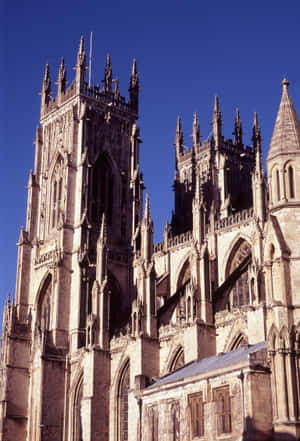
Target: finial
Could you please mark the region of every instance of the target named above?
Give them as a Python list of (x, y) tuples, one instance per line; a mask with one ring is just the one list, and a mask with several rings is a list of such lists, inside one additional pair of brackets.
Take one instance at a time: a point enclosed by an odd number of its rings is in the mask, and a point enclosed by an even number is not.
[(289, 82), (285, 77), (281, 83), (281, 84), (284, 89), (286, 87), (287, 88), (288, 87), (290, 83)]

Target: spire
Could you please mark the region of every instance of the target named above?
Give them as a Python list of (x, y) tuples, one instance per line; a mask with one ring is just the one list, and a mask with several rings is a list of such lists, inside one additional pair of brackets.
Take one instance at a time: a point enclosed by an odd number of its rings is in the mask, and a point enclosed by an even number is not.
[(200, 134), (199, 123), (198, 119), (197, 112), (194, 113), (193, 131), (193, 143), (194, 147), (196, 146), (200, 146)]
[(236, 109), (235, 129), (234, 131), (235, 139), (235, 144), (238, 145), (242, 145), (242, 133), (243, 135), (242, 129), (242, 125), (240, 117), (239, 109)]
[(60, 66), (59, 71), (58, 80), (57, 85), (58, 83), (58, 94), (60, 94), (65, 93), (66, 85), (66, 71), (64, 61), (64, 57), (62, 57)]
[(106, 96), (107, 94), (109, 98), (110, 97), (112, 93), (112, 76), (111, 59), (109, 54), (108, 53), (107, 58), (105, 72), (104, 85), (104, 89)]
[(289, 94), (288, 88), (289, 84), (288, 80), (284, 79), (282, 82), (282, 96), (276, 120), (271, 141), (267, 158), (268, 161), (279, 154), (284, 153), (284, 154), (297, 151), (299, 154), (300, 150), (300, 122), (297, 114)]
[(134, 58), (133, 62), (131, 75), (130, 79), (129, 96), (129, 103), (130, 107), (134, 112), (138, 113), (139, 95), (139, 81), (137, 69), (136, 61)]
[(213, 121), (212, 120), (213, 129), (213, 135), (216, 148), (217, 147), (219, 147), (221, 139), (222, 132), (221, 127), (223, 123), (222, 122), (218, 96), (216, 94), (214, 102)]
[(177, 121), (176, 134), (175, 141), (176, 151), (176, 155), (178, 159), (179, 155), (183, 153), (183, 136), (181, 124), (181, 119), (179, 115)]

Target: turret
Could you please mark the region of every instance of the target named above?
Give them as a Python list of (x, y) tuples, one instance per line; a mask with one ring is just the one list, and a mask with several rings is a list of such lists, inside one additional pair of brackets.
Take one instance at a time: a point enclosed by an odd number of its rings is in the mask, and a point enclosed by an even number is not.
[(79, 49), (77, 57), (77, 63), (75, 68), (76, 72), (76, 87), (77, 93), (81, 92), (83, 90), (85, 83), (85, 75), (87, 67), (86, 64), (86, 58), (84, 44), (84, 40), (83, 36), (81, 36)]
[(129, 96), (129, 105), (131, 110), (138, 114), (139, 100), (139, 81), (136, 63), (136, 61), (134, 58), (133, 62), (131, 75), (130, 79)]
[(41, 117), (45, 113), (51, 97), (51, 84), (50, 73), (49, 64), (47, 63), (46, 65), (43, 82), (41, 96)]
[(298, 177), (297, 170), (299, 166), (300, 158), (300, 122), (288, 91), (289, 83), (285, 78), (282, 83), (282, 96), (266, 161), (269, 180), (270, 192), (270, 208), (273, 209), (288, 203), (299, 203), (300, 197), (298, 190), (299, 186), (299, 182), (296, 182)]
[(222, 133), (222, 125), (223, 123), (221, 119), (221, 114), (220, 109), (218, 96), (215, 96), (214, 107), (212, 124), (213, 128), (213, 136), (215, 144), (215, 146), (217, 149), (220, 145)]

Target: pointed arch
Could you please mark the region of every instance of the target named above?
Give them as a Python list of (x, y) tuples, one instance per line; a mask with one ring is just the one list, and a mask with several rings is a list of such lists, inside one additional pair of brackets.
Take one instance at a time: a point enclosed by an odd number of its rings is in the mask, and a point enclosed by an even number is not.
[(40, 284), (36, 297), (36, 306), (35, 304), (37, 314), (36, 319), (37, 326), (44, 331), (49, 331), (51, 327), (52, 308), (52, 304), (53, 278), (51, 272), (47, 272), (44, 276)]
[(246, 335), (244, 333), (240, 332), (233, 338), (230, 345), (229, 346), (229, 351), (237, 350), (238, 349), (244, 345), (248, 344), (248, 339)]
[[(231, 307), (239, 307), (250, 303), (250, 285), (249, 281), (248, 270), (250, 263), (250, 261), (239, 273), (230, 291), (229, 296)], [(229, 255), (228, 259), (226, 263), (225, 276), (225, 280), (236, 270), (237, 270), (248, 257), (251, 256), (252, 252), (251, 246), (249, 241), (241, 237), (239, 237), (236, 241)]]
[(83, 372), (80, 368), (80, 373), (76, 377), (70, 396), (71, 418), (71, 427), (72, 433), (71, 437), (72, 441), (83, 441), (83, 432), (82, 409), (83, 387)]
[(128, 411), (128, 397), (130, 386), (130, 363), (128, 358), (124, 364), (119, 376), (119, 379), (117, 389), (117, 437), (118, 441), (128, 441), (128, 430), (129, 426)]
[(173, 351), (172, 357), (168, 365), (168, 372), (171, 372), (176, 370), (184, 366), (184, 350), (182, 346), (178, 346), (174, 352)]

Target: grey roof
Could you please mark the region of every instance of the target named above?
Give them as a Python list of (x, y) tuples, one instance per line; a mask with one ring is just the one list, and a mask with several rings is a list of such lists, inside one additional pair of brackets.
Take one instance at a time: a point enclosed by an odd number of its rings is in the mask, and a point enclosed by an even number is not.
[(185, 377), (189, 377), (193, 376), (230, 365), (247, 359), (248, 355), (256, 352), (262, 349), (266, 348), (266, 342), (264, 341), (253, 345), (246, 345), (236, 350), (225, 353), (221, 353), (217, 355), (195, 361), (190, 363), (179, 369), (166, 375), (158, 380), (148, 387), (148, 389), (162, 385), (168, 384), (168, 383), (184, 379)]

